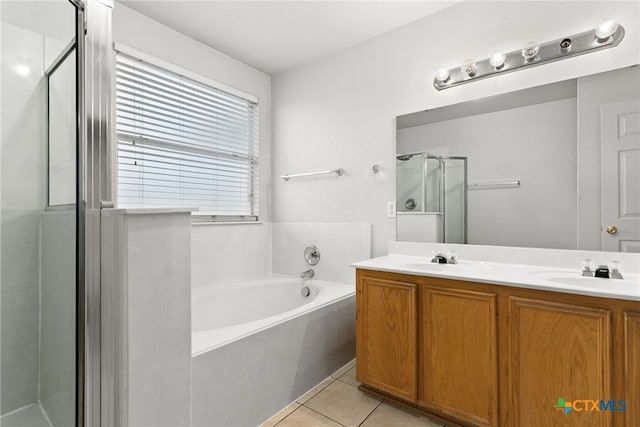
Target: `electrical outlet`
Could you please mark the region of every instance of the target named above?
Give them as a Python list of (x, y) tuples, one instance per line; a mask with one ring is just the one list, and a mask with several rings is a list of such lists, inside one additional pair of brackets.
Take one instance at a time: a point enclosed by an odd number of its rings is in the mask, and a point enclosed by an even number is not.
[(396, 216), (396, 203), (394, 202), (388, 202), (387, 205), (387, 217), (390, 218), (395, 218)]

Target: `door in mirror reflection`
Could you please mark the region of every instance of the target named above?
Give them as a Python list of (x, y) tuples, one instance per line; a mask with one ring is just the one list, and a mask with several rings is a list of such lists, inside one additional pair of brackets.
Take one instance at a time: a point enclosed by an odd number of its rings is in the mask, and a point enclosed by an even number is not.
[(602, 184), (603, 216), (603, 249), (609, 251), (632, 252), (640, 253), (640, 99), (626, 101), (602, 105), (602, 172), (603, 180)]

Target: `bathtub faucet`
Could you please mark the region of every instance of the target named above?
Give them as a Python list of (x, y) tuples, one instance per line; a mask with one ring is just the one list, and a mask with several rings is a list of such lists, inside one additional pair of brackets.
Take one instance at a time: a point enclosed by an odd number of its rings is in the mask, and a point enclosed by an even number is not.
[(300, 278), (306, 279), (314, 277), (315, 273), (313, 269), (308, 269), (300, 274)]

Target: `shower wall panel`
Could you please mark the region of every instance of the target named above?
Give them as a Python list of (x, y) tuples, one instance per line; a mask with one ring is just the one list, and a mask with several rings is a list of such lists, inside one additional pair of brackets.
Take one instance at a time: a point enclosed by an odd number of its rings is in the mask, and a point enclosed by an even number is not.
[(76, 222), (75, 211), (56, 211), (41, 214), (41, 239), (42, 249), (41, 272), (42, 278), (41, 287), (40, 380), (40, 394), (39, 399), (53, 426), (70, 426), (74, 424), (75, 391), (75, 313), (74, 306), (76, 290), (75, 260), (75, 226)]
[(1, 28), (2, 75), (1, 79), (2, 93), (1, 112), (2, 132), (0, 158), (1, 187), (0, 191), (2, 255), (0, 271), (0, 294), (2, 319), (1, 326), (1, 412), (6, 413), (37, 401), (38, 388), (39, 316), (39, 215), (44, 206), (45, 155), (46, 141), (45, 91), (43, 75), (43, 36), (2, 21)]

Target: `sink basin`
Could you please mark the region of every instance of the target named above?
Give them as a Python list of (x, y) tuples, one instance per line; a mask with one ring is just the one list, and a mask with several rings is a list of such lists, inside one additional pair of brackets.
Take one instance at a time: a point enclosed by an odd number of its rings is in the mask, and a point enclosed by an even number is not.
[(609, 286), (613, 287), (617, 284), (625, 283), (617, 280), (610, 279), (587, 277), (578, 276), (574, 277), (555, 277), (547, 278), (546, 280), (564, 285), (583, 287), (592, 288), (600, 288), (604, 286)]
[(638, 282), (632, 278), (625, 278), (625, 280), (589, 277), (574, 275), (567, 273), (559, 275), (557, 272), (553, 272), (549, 277), (545, 277), (544, 280), (563, 285), (585, 288), (600, 289), (617, 289), (633, 287), (634, 283), (638, 286)]

